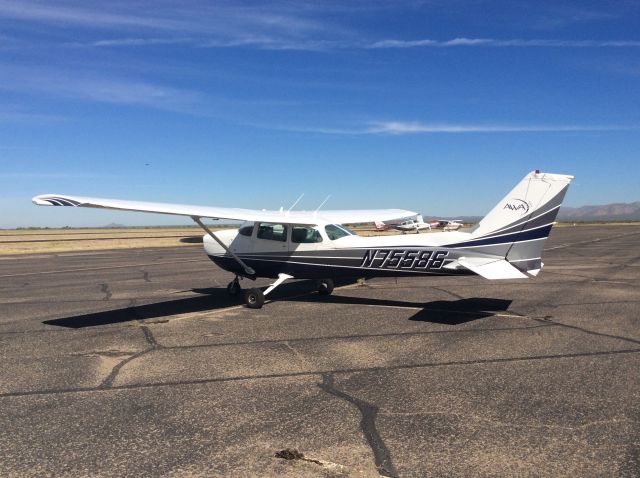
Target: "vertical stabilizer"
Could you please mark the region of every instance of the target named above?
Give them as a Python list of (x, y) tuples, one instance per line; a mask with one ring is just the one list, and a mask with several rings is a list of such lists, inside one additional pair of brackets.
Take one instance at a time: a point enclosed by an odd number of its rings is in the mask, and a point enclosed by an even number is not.
[(542, 173), (535, 171), (530, 173), (485, 216), (471, 234), (470, 244), (479, 252), (502, 256), (515, 267), (535, 276), (542, 266), (541, 258), (544, 242), (548, 236), (573, 176), (557, 174)]

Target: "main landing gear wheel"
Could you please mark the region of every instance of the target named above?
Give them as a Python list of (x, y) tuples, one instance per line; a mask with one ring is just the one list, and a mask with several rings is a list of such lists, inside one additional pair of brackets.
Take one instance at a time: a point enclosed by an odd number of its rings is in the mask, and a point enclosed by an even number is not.
[(329, 279), (322, 279), (317, 282), (318, 287), (318, 291), (320, 295), (329, 295), (333, 292), (334, 288), (334, 284), (333, 280)]
[(259, 289), (252, 288), (246, 291), (244, 296), (245, 302), (246, 307), (253, 309), (259, 309), (263, 306), (265, 299), (263, 292)]
[(232, 281), (227, 285), (227, 291), (230, 296), (236, 296), (240, 293), (241, 289), (238, 279), (236, 279)]

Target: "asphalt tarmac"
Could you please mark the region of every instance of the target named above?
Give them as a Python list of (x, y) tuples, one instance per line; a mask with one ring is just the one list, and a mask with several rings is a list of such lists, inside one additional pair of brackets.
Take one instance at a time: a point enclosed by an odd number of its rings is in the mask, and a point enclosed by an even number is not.
[[(231, 275), (215, 267), (197, 247), (0, 257), (0, 476), (297, 476), (640, 476), (640, 226), (555, 227), (547, 244), (542, 274), (534, 280), (487, 281), (479, 277), (382, 279), (338, 287), (331, 297), (319, 297), (307, 281), (282, 285), (262, 310), (248, 310), (224, 290)], [(305, 456), (288, 453), (289, 461), (274, 454), (295, 448)]]

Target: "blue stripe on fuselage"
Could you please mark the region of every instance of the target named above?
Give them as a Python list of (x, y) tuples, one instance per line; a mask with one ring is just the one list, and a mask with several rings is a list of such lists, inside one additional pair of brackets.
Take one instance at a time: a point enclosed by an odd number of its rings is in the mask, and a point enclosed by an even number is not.
[(452, 248), (478, 246), (483, 246), (516, 242), (519, 242), (536, 239), (545, 238), (549, 235), (552, 225), (549, 225), (542, 227), (520, 232), (485, 239), (481, 239), (447, 245), (442, 247)]

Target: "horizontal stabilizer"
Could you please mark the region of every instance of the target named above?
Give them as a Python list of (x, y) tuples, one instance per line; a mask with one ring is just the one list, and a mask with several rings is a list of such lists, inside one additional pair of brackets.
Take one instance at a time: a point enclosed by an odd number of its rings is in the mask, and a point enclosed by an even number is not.
[(503, 279), (509, 279), (525, 278), (529, 277), (509, 263), (507, 260), (498, 258), (468, 258), (462, 257), (458, 259), (458, 263), (466, 268), (483, 277), (490, 280)]

